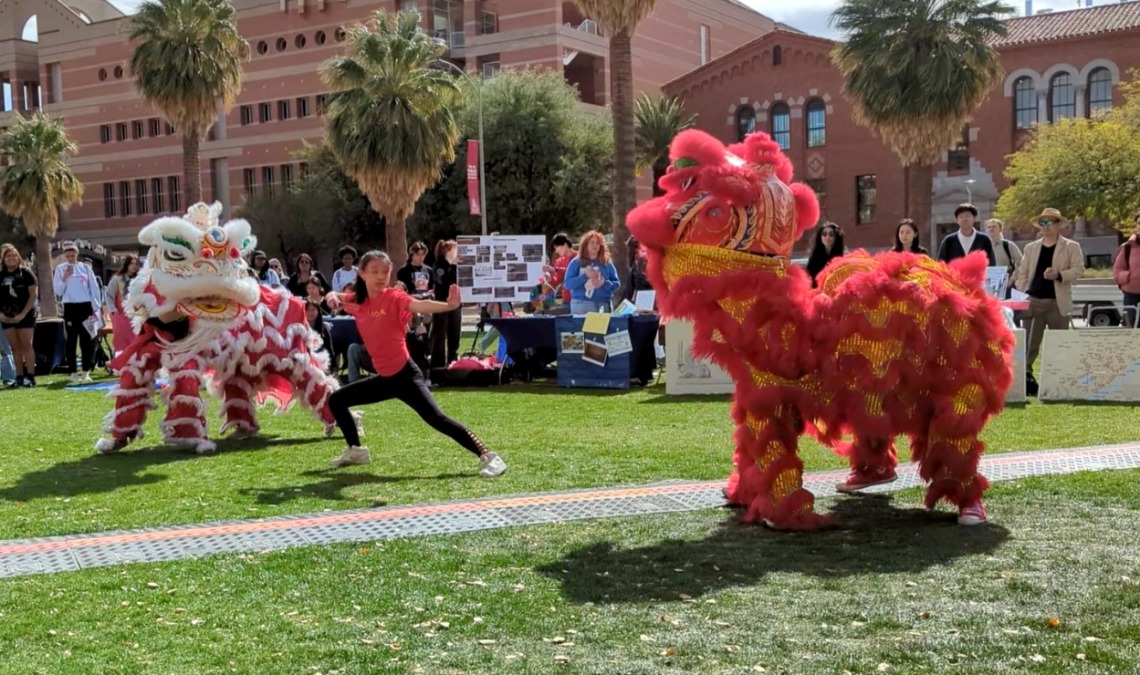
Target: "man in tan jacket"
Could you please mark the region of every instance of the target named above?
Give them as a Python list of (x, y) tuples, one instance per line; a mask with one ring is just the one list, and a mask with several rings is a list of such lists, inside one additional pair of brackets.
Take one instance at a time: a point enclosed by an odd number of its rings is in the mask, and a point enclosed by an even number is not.
[(1022, 262), (1016, 270), (1016, 288), (1028, 294), (1030, 326), (1026, 358), (1027, 374), (1031, 370), (1039, 351), (1046, 326), (1054, 330), (1067, 330), (1072, 309), (1072, 283), (1083, 276), (1085, 267), (1083, 253), (1079, 243), (1060, 235), (1059, 229), (1067, 222), (1057, 209), (1046, 208), (1039, 217), (1036, 225), (1042, 236), (1025, 246)]

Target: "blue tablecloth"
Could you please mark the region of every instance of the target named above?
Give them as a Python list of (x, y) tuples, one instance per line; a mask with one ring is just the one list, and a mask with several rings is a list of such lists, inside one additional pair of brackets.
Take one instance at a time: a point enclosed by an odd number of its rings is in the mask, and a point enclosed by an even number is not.
[(329, 327), (332, 338), (332, 347), (335, 355), (345, 355), (350, 345), (361, 342), (355, 319), (349, 316), (338, 316), (336, 317), (326, 317), (322, 320)]

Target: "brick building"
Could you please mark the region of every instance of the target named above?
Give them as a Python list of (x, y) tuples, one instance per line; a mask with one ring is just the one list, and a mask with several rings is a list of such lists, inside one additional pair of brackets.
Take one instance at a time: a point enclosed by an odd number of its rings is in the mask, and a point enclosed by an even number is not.
[[(492, 76), (501, 69), (533, 67), (556, 69), (580, 90), (583, 105), (602, 110), (609, 92), (608, 41), (594, 23), (586, 20), (571, 0), (384, 0), (368, 3), (351, 0), (234, 0), (241, 32), (250, 43), (252, 55), (237, 105), (218, 123), (202, 146), (203, 198), (238, 206), (247, 192), (292, 182), (303, 170), (293, 156), (305, 140), (318, 140), (322, 132), (321, 110), (327, 94), (318, 74), (318, 64), (337, 53), (342, 27), (366, 20), (378, 9), (417, 8), (426, 28), (449, 45), (449, 59), (472, 75)], [(159, 213), (176, 212), (188, 206), (182, 201), (180, 140), (155, 112), (139, 100), (126, 70), (131, 49), (125, 37), (126, 17), (104, 0), (4, 0), (0, 5), (0, 67), (8, 102), (0, 116), (0, 127), (15, 112), (39, 108), (62, 118), (80, 149), (73, 168), (86, 187), (85, 202), (64, 215), (63, 234), (114, 247), (133, 248), (137, 229)], [(774, 28), (773, 21), (732, 0), (662, 0), (634, 38), (634, 70), (638, 90), (650, 90)], [(21, 39), (32, 16), (38, 22), (38, 43)]]
[[(892, 246), (894, 229), (904, 213), (903, 169), (894, 154), (865, 128), (853, 123), (850, 106), (842, 94), (842, 77), (829, 60), (834, 41), (777, 29), (663, 86), (666, 93), (684, 98), (688, 112), (697, 113), (697, 126), (727, 142), (737, 140), (744, 131), (755, 128), (769, 133), (782, 143), (796, 167), (796, 179), (809, 183), (820, 196), (825, 218), (843, 225), (847, 244), (872, 249)], [(1140, 1), (1008, 19), (1008, 36), (996, 42), (1006, 74), (974, 116), (958, 143), (934, 168), (932, 220), (940, 236), (954, 229), (953, 208), (971, 198), (985, 217), (991, 214), (1001, 190), (1008, 185), (1003, 175), (1007, 156), (1019, 148), (1031, 126), (1064, 117), (1081, 116), (1123, 102), (1117, 85), (1130, 69), (1140, 66)], [(1074, 235), (1086, 242), (1086, 254), (1111, 253), (1117, 242), (1111, 229), (1077, 222)], [(931, 234), (924, 228), (921, 239), (928, 246)]]

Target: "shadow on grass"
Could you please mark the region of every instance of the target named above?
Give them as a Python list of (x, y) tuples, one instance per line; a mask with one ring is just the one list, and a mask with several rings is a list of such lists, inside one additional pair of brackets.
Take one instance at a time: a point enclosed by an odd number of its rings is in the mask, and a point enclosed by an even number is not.
[[(23, 502), (46, 497), (69, 497), (112, 492), (120, 488), (154, 484), (166, 480), (168, 475), (160, 473), (143, 473), (152, 468), (189, 460), (210, 461), (212, 459), (198, 456), (193, 449), (165, 445), (147, 446), (132, 445), (121, 452), (107, 455), (93, 453), (78, 460), (56, 464), (41, 470), (25, 473), (13, 486), (0, 490), (0, 501)], [(218, 450), (221, 455), (256, 451), (280, 445), (304, 445), (322, 442), (322, 438), (303, 439), (261, 436), (242, 440), (220, 440)]]
[(718, 402), (729, 403), (733, 400), (733, 396), (729, 394), (710, 394), (702, 395), (698, 394), (668, 395), (665, 393), (664, 384), (659, 387), (647, 387), (648, 392), (658, 395), (656, 395), (638, 402), (642, 404), (677, 404), (698, 402), (707, 403), (714, 403)]
[(889, 496), (871, 494), (860, 499), (840, 500), (833, 511), (838, 528), (810, 534), (781, 533), (728, 520), (707, 538), (697, 541), (667, 540), (642, 548), (624, 548), (614, 542), (600, 542), (572, 551), (561, 559), (537, 569), (540, 574), (562, 581), (564, 597), (574, 602), (611, 603), (677, 601), (682, 595), (694, 598), (728, 588), (756, 586), (770, 573), (791, 573), (828, 579), (908, 572), (913, 573), (950, 563), (959, 558), (992, 552), (1010, 537), (1007, 529), (992, 524), (967, 528), (957, 525), (956, 514), (945, 512), (932, 515), (920, 509), (891, 509)]
[[(310, 477), (321, 477), (325, 479), (318, 482), (286, 487), (268, 488), (241, 488), (238, 493), (245, 496), (255, 496), (257, 503), (264, 505), (281, 505), (297, 499), (309, 499), (314, 498), (329, 501), (342, 501), (350, 498), (341, 493), (346, 489), (364, 485), (378, 485), (416, 481), (466, 479), (475, 478), (471, 473), (452, 473), (429, 476), (380, 476), (369, 473), (355, 473), (328, 469), (330, 470), (307, 471), (300, 475)], [(373, 501), (369, 506), (373, 508), (385, 506), (387, 502)]]

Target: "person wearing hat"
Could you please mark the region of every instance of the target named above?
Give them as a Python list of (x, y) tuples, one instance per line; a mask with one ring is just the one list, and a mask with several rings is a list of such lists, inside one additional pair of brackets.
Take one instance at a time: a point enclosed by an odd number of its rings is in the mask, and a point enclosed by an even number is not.
[(1045, 208), (1035, 224), (1041, 236), (1025, 246), (1022, 262), (1016, 270), (1015, 287), (1030, 296), (1028, 314), (1030, 321), (1026, 358), (1026, 369), (1029, 374), (1039, 351), (1045, 329), (1064, 330), (1069, 327), (1069, 317), (1073, 308), (1072, 283), (1083, 276), (1085, 267), (1082, 249), (1078, 242), (1061, 236), (1059, 229), (1067, 222), (1056, 208)]
[(978, 231), (975, 226), (979, 211), (971, 204), (965, 203), (958, 206), (955, 210), (954, 215), (960, 229), (956, 232), (945, 237), (941, 242), (938, 253), (938, 260), (945, 263), (964, 257), (969, 253), (981, 250), (987, 254), (989, 266), (996, 266), (996, 259), (991, 240), (987, 235)]
[[(68, 242), (63, 249), (65, 261), (56, 267), (53, 276), (54, 293), (62, 301), (66, 335), (66, 368), (73, 382), (91, 382), (90, 373), (93, 369), (94, 337), (84, 323), (101, 311), (102, 297), (98, 280), (91, 266), (78, 260), (78, 245)], [(77, 367), (76, 358), (77, 344), (82, 354), (82, 375)]]

